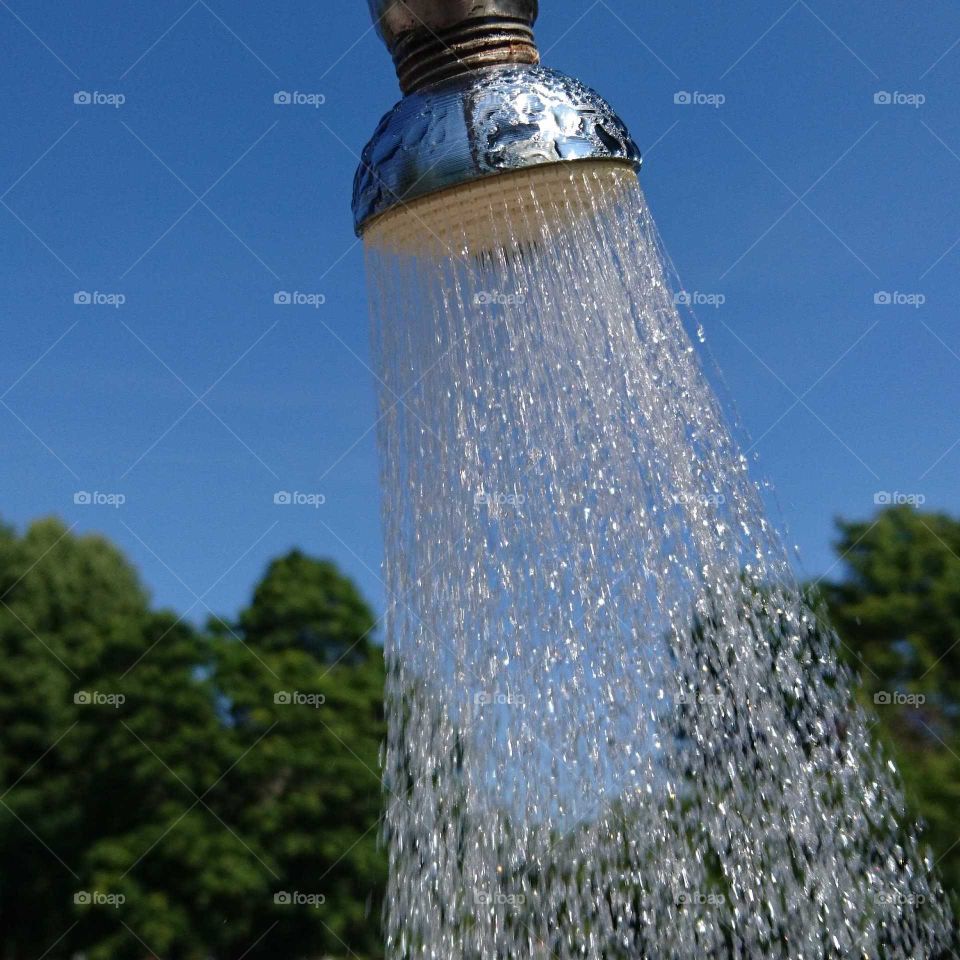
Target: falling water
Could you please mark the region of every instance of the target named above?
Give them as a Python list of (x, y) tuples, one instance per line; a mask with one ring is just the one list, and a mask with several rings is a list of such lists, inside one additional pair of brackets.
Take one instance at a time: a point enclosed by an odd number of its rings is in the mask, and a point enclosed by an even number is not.
[(480, 960), (544, 958), (933, 958), (947, 949), (951, 921), (931, 869), (906, 821), (895, 773), (870, 745), (865, 719), (850, 697), (850, 678), (837, 661), (835, 636), (804, 599), (676, 309), (651, 218), (634, 174), (567, 163), (547, 203), (534, 175), (505, 177), (477, 223), (406, 212), (400, 234), (371, 230), (367, 242), (382, 413), (380, 427), (388, 587), (389, 735), (385, 759), (389, 863), (388, 954), (394, 960)]

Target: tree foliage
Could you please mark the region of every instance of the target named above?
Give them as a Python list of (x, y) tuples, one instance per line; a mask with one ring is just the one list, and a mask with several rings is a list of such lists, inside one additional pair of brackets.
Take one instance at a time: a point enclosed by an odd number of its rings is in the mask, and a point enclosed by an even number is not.
[(906, 506), (883, 510), (872, 521), (838, 523), (839, 535), (835, 547), (845, 569), (841, 579), (822, 587), (831, 617), (843, 642), (843, 652), (860, 676), (859, 697), (876, 716), (878, 734), (895, 757), (914, 814), (926, 823), (925, 839), (929, 842), (942, 877), (956, 904), (960, 887), (960, 846), (957, 842), (957, 812), (960, 808), (960, 521), (943, 514), (919, 512)]
[[(0, 955), (9, 960), (80, 955), (90, 960), (169, 960), (375, 958), (382, 956), (380, 916), (387, 868), (378, 841), (381, 795), (378, 752), (385, 733), (382, 709), (383, 663), (372, 614), (352, 584), (331, 565), (295, 551), (273, 561), (235, 622), (215, 617), (201, 628), (152, 605), (134, 569), (108, 540), (74, 535), (57, 520), (40, 520), (22, 534), (0, 525)], [(948, 890), (960, 891), (960, 853), (955, 824), (960, 802), (960, 520), (895, 507), (866, 522), (840, 523), (837, 550), (844, 573), (822, 589), (847, 656), (863, 681), (858, 696), (877, 717), (877, 731), (897, 760), (914, 813), (928, 824), (926, 835)]]
[(296, 552), (274, 561), (235, 624), (216, 619), (205, 631), (151, 607), (135, 572), (115, 548), (99, 537), (76, 537), (55, 520), (34, 523), (22, 537), (0, 529), (0, 730), (0, 953), (8, 960), (81, 954), (90, 960), (246, 957), (376, 957), (381, 955), (379, 916), (386, 866), (376, 841), (380, 802), (378, 751), (383, 736), (381, 652), (372, 640), (373, 617), (355, 589), (333, 566)]

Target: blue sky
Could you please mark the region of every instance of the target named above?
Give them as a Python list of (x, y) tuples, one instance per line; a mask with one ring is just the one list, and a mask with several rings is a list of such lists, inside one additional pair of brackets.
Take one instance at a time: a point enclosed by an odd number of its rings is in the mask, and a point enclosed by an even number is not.
[[(59, 514), (78, 531), (103, 531), (134, 560), (158, 603), (199, 618), (238, 610), (269, 558), (295, 545), (336, 560), (380, 610), (383, 601), (376, 455), (362, 250), (353, 237), (349, 201), (357, 154), (398, 94), (392, 68), (360, 0), (324, 4), (225, 0), (137, 3), (0, 0), (3, 29), (0, 178), (0, 302), (5, 348), (0, 355), (0, 517), (19, 526), (40, 515)], [(709, 351), (744, 424), (759, 473), (777, 488), (777, 517), (801, 552), (800, 570), (811, 577), (831, 572), (832, 517), (867, 518), (880, 491), (924, 497), (926, 507), (958, 512), (956, 476), (960, 460), (960, 110), (960, 5), (943, 0), (911, 5), (892, 0), (639, 4), (632, 0), (544, 0), (537, 34), (546, 63), (594, 85), (622, 112), (645, 156), (644, 185), (667, 248), (698, 309)], [(323, 495), (323, 506), (273, 504), (278, 490)], [(321, 106), (274, 104), (279, 90), (323, 95)], [(280, 290), (312, 295), (314, 303), (274, 304)], [(81, 490), (104, 502), (74, 503)]]

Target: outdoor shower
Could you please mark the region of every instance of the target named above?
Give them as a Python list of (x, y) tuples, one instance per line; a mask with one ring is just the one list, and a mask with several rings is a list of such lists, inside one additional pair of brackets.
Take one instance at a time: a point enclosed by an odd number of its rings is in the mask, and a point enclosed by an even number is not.
[(388, 615), (385, 839), (391, 860), (385, 933), (389, 960), (696, 960), (718, 958), (903, 960), (944, 956), (951, 922), (939, 886), (905, 817), (895, 774), (872, 744), (831, 630), (804, 596), (680, 316), (653, 221), (638, 182), (639, 152), (612, 108), (581, 83), (539, 66), (533, 35), (536, 0), (371, 0), (371, 11), (393, 56), (405, 97), (382, 121), (363, 155), (355, 183), (353, 216), (366, 249), (377, 377)]

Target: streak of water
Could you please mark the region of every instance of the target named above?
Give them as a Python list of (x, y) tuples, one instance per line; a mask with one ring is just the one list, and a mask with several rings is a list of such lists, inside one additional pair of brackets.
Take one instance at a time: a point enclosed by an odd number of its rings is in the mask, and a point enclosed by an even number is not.
[[(535, 174), (504, 180), (502, 207), (487, 206), (477, 222), (432, 219), (429, 209), (402, 214), (402, 244), (374, 227), (367, 242), (382, 413), (380, 425), (388, 587), (390, 592), (386, 836), (391, 857), (387, 953), (394, 960), (791, 958), (933, 958), (946, 946), (950, 920), (937, 885), (904, 816), (895, 776), (870, 745), (864, 718), (850, 699), (850, 679), (836, 661), (836, 638), (805, 601), (673, 303), (653, 225), (635, 177), (571, 164), (545, 204)], [(477, 248), (477, 237), (500, 237), (508, 226), (514, 242)]]

